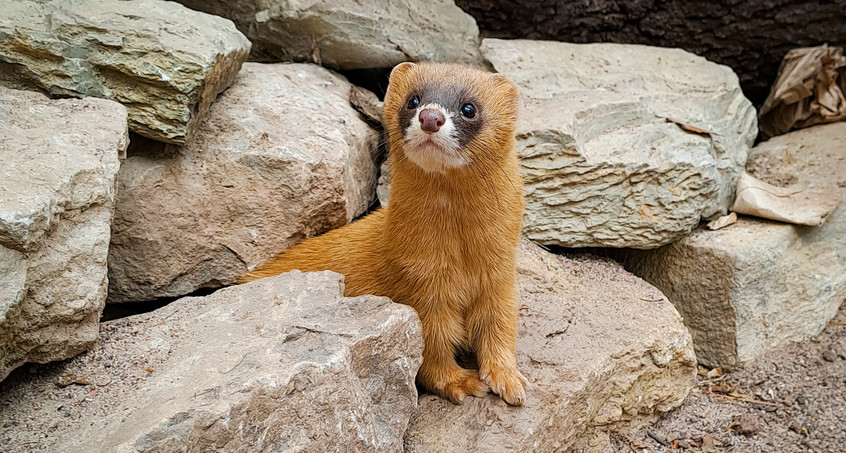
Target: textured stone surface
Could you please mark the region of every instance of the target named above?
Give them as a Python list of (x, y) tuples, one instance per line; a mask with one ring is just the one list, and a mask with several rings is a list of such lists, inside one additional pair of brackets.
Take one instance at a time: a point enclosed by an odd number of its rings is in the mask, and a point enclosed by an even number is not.
[(15, 1), (5, 0), (0, 8), (0, 85), (41, 91), (54, 96), (93, 96), (114, 100), (127, 106), (131, 131), (166, 142), (183, 143), (196, 121), (205, 114), (217, 94), (229, 86), (249, 52), (250, 43), (229, 20), (193, 11), (173, 2), (156, 0), (121, 1), (117, 0), (77, 0)]
[(342, 276), (328, 272), (305, 274), (295, 272), (225, 289), (203, 298), (183, 298), (155, 312), (103, 323), (97, 348), (66, 363), (48, 366), (0, 388), (1, 450), (8, 452), (53, 451), (121, 451), (154, 452), (201, 451), (399, 451), (408, 421), (418, 402), (414, 379), (422, 358), (422, 335), (419, 320), (412, 309), (375, 295), (344, 299)]
[[(513, 79), (521, 90), (523, 105), (517, 132), (517, 148), (524, 176), (527, 207), (523, 231), (536, 242), (572, 247), (620, 247), (653, 248), (681, 238), (697, 225), (701, 217), (724, 212), (732, 200), (736, 179), (746, 160), (748, 149), (757, 134), (755, 111), (738, 86), (737, 77), (727, 68), (680, 50), (609, 44), (583, 45), (533, 41), (509, 41), (485, 39), (481, 51), (497, 70)], [(692, 134), (667, 118), (714, 132), (710, 134)]]
[(452, 0), (433, 0), (424, 2), (411, 0), (386, 0), (352, 1), (314, 0), (299, 2), (280, 0), (178, 0), (189, 7), (232, 19), (254, 44), (251, 59), (261, 61), (310, 61), (336, 69), (391, 67), (400, 62), (414, 60), (431, 60), (480, 64), (478, 29), (473, 18), (458, 8)]
[(300, 239), (343, 225), (366, 210), (373, 198), (377, 172), (372, 158), (377, 149), (378, 136), (349, 104), (350, 85), (344, 79), (317, 65), (246, 63), (235, 82), (212, 106), (207, 116), (198, 124), (195, 136), (184, 147), (137, 141), (119, 174), (119, 188), (109, 260), (109, 302), (124, 302), (185, 295), (201, 287), (212, 287), (230, 283), (250, 267), (265, 262)]
[[(736, 224), (717, 231), (698, 230), (688, 238), (653, 251), (632, 253), (627, 259), (627, 267), (661, 289), (680, 311), (693, 336), (698, 359), (703, 364), (728, 368), (747, 362), (786, 343), (805, 339), (820, 332), (834, 315), (846, 296), (846, 208), (841, 203), (821, 227), (803, 227), (740, 216)], [(839, 187), (846, 192), (846, 123), (836, 123), (792, 132), (760, 144), (751, 150), (747, 169), (757, 177), (775, 185), (798, 184), (813, 187)]]
[(661, 414), (679, 406), (693, 385), (696, 368), (691, 339), (678, 313), (658, 290), (629, 273), (613, 261), (588, 256), (556, 257), (525, 241), (518, 255), (517, 287), (521, 306), (517, 339), (518, 366), (529, 381), (525, 406), (512, 408), (494, 395), (483, 398), (468, 398), (459, 407), (432, 395), (421, 396), (419, 408), (405, 436), (406, 452), (474, 451), (568, 451), (582, 438), (606, 431), (627, 431), (653, 422)]
[(456, 0), (457, 4), (476, 18), (483, 36), (489, 37), (534, 39), (581, 43), (604, 42), (640, 44), (683, 49), (732, 68), (739, 76), (741, 86), (748, 97), (759, 107), (767, 96), (783, 56), (792, 48), (816, 46), (825, 43), (835, 46), (846, 46), (846, 2), (842, 0), (760, 0), (755, 2), (683, 0), (666, 1), (642, 0), (595, 0), (580, 2), (563, 2), (558, 0)]
[(25, 362), (44, 362), (69, 358), (89, 347), (96, 340), (99, 319), (106, 297), (106, 262), (115, 195), (116, 175), (127, 144), (126, 109), (114, 102), (97, 99), (51, 101), (41, 94), (0, 88), (0, 244), (0, 380), (6, 377), (10, 371)]

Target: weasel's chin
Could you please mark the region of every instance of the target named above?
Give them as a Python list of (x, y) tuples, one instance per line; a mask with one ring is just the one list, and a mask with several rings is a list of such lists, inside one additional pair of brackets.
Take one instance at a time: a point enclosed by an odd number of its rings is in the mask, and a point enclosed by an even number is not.
[(429, 150), (429, 151), (445, 153), (449, 151), (447, 147), (443, 145), (438, 143), (432, 139), (428, 138), (420, 141), (414, 145), (421, 150)]
[(438, 143), (432, 140), (422, 140), (418, 142), (406, 142), (405, 153), (408, 159), (425, 171), (431, 173), (446, 173), (447, 170), (462, 167), (470, 162), (456, 150), (452, 148)]

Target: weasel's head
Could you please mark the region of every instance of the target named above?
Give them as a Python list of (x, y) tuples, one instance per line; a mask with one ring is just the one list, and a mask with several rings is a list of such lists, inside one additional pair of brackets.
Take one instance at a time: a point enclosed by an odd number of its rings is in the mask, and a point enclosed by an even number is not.
[(401, 63), (393, 69), (385, 99), (383, 115), (385, 126), (389, 133), (392, 153), (402, 152), (407, 159), (427, 172), (444, 173), (448, 171), (501, 158), (507, 153), (513, 153), (514, 135), (519, 99), (517, 88), (508, 78), (500, 74), (489, 73), (461, 66), (435, 63)]

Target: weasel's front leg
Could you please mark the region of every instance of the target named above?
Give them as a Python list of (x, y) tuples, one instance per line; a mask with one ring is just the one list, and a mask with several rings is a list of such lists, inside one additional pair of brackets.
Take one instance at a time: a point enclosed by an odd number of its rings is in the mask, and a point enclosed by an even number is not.
[(501, 396), (510, 405), (522, 405), (525, 398), (525, 388), (527, 381), (517, 368), (516, 355), (517, 299), (513, 277), (504, 279), (491, 287), (483, 289), (480, 296), (469, 309), (467, 317), (467, 329), (471, 343), (477, 354), (480, 378), (490, 387), (493, 392)]
[(444, 305), (431, 305), (417, 311), (423, 326), (424, 347), (423, 354), (423, 362), (417, 376), (418, 381), (428, 390), (457, 404), (461, 402), (465, 396), (470, 395), (481, 397), (489, 392), (488, 386), (480, 379), (478, 371), (464, 369), (457, 364), (455, 358), (456, 345), (461, 344), (464, 337), (461, 320), (458, 314), (454, 313)]

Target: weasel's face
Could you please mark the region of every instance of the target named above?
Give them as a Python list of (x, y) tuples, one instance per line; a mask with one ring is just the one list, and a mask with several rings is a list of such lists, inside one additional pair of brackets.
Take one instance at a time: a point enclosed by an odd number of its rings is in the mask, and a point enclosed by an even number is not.
[(467, 89), (459, 85), (443, 86), (430, 83), (421, 86), (407, 95), (405, 105), (398, 113), (398, 119), (405, 143), (404, 150), (407, 158), (428, 172), (444, 173), (446, 169), (462, 167), (471, 163), (471, 155), (461, 152), (480, 130), (484, 120), (478, 101)]
[(392, 141), (400, 139), (402, 151), (406, 158), (427, 172), (442, 173), (470, 165), (482, 158), (492, 149), (514, 147), (500, 142), (513, 140), (513, 136), (517, 97), (516, 88), (506, 77), (459, 66), (403, 63), (394, 68), (385, 101), (385, 123)]

